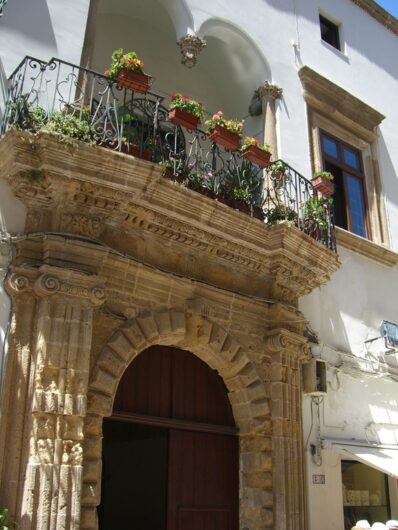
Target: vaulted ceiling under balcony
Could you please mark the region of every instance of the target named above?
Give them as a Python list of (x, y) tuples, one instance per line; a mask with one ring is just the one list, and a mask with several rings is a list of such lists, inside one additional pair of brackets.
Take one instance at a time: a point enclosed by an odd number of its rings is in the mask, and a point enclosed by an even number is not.
[(100, 0), (96, 28), (95, 42), (92, 68), (101, 72), (108, 68), (112, 51), (121, 47), (127, 51), (134, 50), (145, 63), (145, 70), (154, 77), (153, 90), (163, 95), (168, 95), (178, 92), (186, 93), (203, 103), (210, 114), (222, 109), (228, 117), (246, 118), (245, 133), (257, 136), (261, 134), (263, 127), (263, 117), (248, 117), (248, 108), (255, 89), (271, 76), (266, 60), (248, 36), (225, 21), (210, 19), (205, 22), (201, 32), (207, 43), (206, 48), (200, 52), (196, 66), (189, 69), (181, 64), (181, 54), (176, 42), (181, 34), (187, 34), (193, 19), (188, 14), (177, 22), (173, 14), (178, 8), (173, 1), (151, 0), (129, 2), (125, 0), (106, 1)]

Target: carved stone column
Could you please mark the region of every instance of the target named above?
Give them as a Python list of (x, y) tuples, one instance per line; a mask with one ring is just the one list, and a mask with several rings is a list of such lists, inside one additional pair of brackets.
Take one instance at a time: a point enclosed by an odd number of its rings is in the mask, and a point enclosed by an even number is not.
[(16, 514), (20, 529), (51, 530), (78, 530), (80, 522), (80, 506), (83, 451), (83, 423), (86, 412), (86, 405), (91, 343), (93, 310), (104, 302), (104, 291), (98, 277), (49, 266), (43, 266), (39, 269), (25, 268), (14, 268), (8, 279), (8, 290), (14, 301), (10, 347), (10, 361), (6, 373), (6, 403), (9, 419), (2, 449), (7, 458), (3, 471), (1, 483), (1, 500)]
[(271, 357), (270, 376), (270, 401), (273, 431), (273, 475), (275, 528), (286, 530), (304, 530), (305, 526), (304, 472), (303, 457), (301, 402), (301, 364), (308, 354), (307, 350), (306, 339), (284, 329), (271, 331), (266, 338), (266, 349)]
[(257, 92), (262, 101), (263, 107), (263, 114), (265, 118), (264, 131), (264, 137), (266, 142), (270, 145), (272, 154), (272, 160), (278, 159), (278, 149), (276, 129), (276, 114), (275, 101), (282, 97), (283, 89), (266, 81), (262, 86), (257, 89)]

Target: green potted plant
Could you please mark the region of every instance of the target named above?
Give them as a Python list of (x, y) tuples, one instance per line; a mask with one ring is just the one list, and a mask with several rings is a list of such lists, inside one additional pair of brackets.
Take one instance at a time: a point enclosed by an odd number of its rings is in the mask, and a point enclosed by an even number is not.
[(303, 220), (304, 230), (310, 235), (316, 239), (320, 239), (327, 233), (329, 222), (330, 207), (333, 201), (329, 198), (325, 197), (312, 197), (303, 204)]
[(152, 83), (152, 77), (144, 73), (144, 62), (138, 58), (136, 52), (133, 51), (125, 53), (121, 47), (113, 52), (111, 67), (105, 71), (105, 75), (117, 80), (117, 84), (121, 87), (142, 93), (146, 93), (149, 89)]
[(281, 160), (276, 160), (278, 161), (273, 162), (268, 166), (267, 171), (271, 176), (274, 181), (278, 184), (282, 184), (284, 178), (286, 174), (289, 169), (289, 167), (286, 163)]
[(273, 207), (268, 209), (265, 215), (267, 223), (272, 225), (277, 223), (281, 221), (287, 221), (296, 223), (298, 217), (296, 211), (290, 207), (283, 204), (278, 204)]
[(188, 129), (196, 129), (204, 114), (203, 105), (195, 100), (179, 93), (171, 96), (171, 101), (169, 107), (169, 113), (168, 115), (169, 119), (172, 123), (180, 125)]
[(253, 137), (246, 136), (241, 147), (242, 157), (247, 159), (262, 168), (266, 168), (269, 164), (271, 155), (270, 148), (269, 144), (265, 143), (261, 144), (260, 141)]
[(95, 131), (88, 121), (90, 120), (89, 109), (83, 109), (80, 113), (76, 113), (67, 108), (66, 108), (59, 112), (53, 112), (50, 116), (48, 121), (42, 128), (42, 129), (59, 136), (60, 141), (66, 144), (73, 145), (73, 140), (77, 140), (94, 145), (95, 141), (94, 137)]
[(225, 119), (222, 111), (219, 111), (208, 120), (206, 120), (205, 124), (211, 140), (231, 151), (239, 150), (243, 127), (243, 122), (236, 119), (230, 120)]
[(324, 197), (328, 197), (334, 194), (334, 186), (333, 181), (334, 177), (331, 172), (325, 171), (321, 171), (314, 173), (313, 178), (310, 180), (315, 190), (321, 193)]
[(257, 205), (261, 203), (262, 189), (262, 178), (259, 176), (258, 171), (250, 162), (245, 160), (240, 166), (235, 166), (228, 171), (222, 184), (220, 187), (225, 203), (234, 208), (238, 209), (255, 217), (262, 218), (262, 208)]

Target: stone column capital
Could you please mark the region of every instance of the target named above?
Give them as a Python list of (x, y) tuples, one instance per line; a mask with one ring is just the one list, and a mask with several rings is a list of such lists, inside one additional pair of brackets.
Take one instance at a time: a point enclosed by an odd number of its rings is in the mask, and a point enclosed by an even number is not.
[(280, 87), (276, 85), (272, 84), (268, 81), (265, 81), (264, 84), (259, 87), (256, 92), (261, 99), (264, 98), (274, 100), (279, 99), (282, 97), (283, 93), (283, 89)]
[(89, 305), (98, 306), (102, 304), (105, 300), (105, 291), (102, 279), (98, 276), (88, 276), (82, 273), (67, 270), (59, 269), (49, 266), (43, 266), (38, 269), (19, 267), (14, 267), (8, 276), (7, 281), (7, 289), (10, 295), (13, 296), (23, 293), (30, 292), (41, 298), (46, 297), (53, 296), (71, 299), (79, 299), (80, 301)]
[(190, 68), (195, 66), (199, 52), (206, 47), (206, 41), (194, 34), (187, 34), (180, 39), (177, 43), (181, 50), (182, 58), (181, 63)]
[(270, 354), (277, 354), (282, 352), (291, 356), (295, 356), (299, 361), (303, 361), (309, 357), (309, 349), (308, 342), (306, 338), (290, 331), (280, 328), (271, 331), (267, 333), (264, 339), (266, 351), (267, 349)]

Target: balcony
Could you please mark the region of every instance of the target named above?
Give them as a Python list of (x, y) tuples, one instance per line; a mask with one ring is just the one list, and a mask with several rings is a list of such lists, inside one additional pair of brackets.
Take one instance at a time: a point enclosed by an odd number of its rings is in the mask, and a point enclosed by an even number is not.
[(331, 250), (336, 250), (334, 234), (333, 211), (330, 201), (318, 198), (311, 182), (283, 161), (276, 161), (264, 170), (246, 159), (240, 150), (230, 151), (210, 140), (209, 136), (202, 128), (188, 129), (169, 121), (165, 98), (154, 92), (139, 93), (119, 86), (115, 80), (101, 74), (55, 59), (47, 63), (27, 56), (9, 78), (9, 91), (4, 120), (1, 127), (2, 135), (12, 127), (36, 132), (41, 128), (70, 134), (76, 138), (159, 165), (165, 177), (180, 184), (272, 225), (284, 222), (294, 226)]

